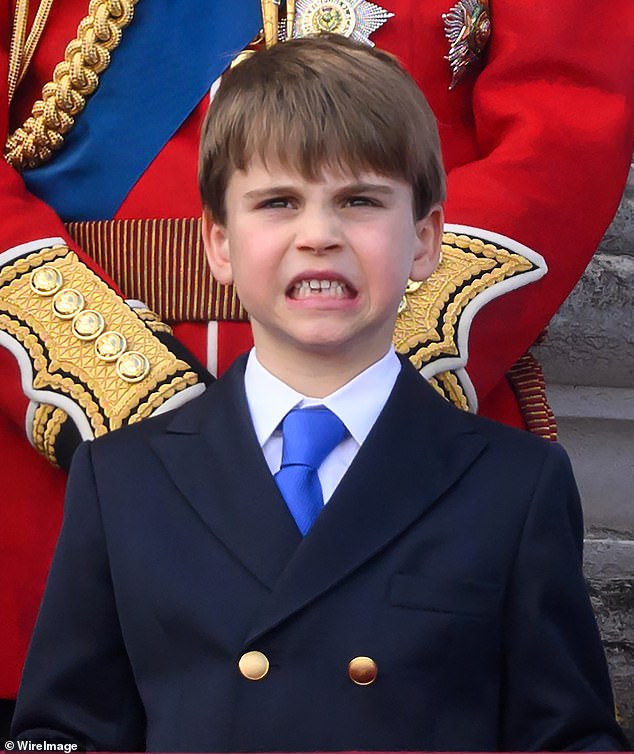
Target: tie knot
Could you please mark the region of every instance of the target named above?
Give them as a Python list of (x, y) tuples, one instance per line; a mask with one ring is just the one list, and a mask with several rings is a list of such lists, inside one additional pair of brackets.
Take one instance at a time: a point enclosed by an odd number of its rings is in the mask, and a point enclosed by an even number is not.
[(337, 416), (326, 407), (318, 407), (302, 409), (292, 409), (285, 417), (282, 422), (283, 444), (282, 468), (292, 465), (302, 465), (310, 467), (316, 470), (335, 447), (345, 438), (347, 431), (345, 426)]

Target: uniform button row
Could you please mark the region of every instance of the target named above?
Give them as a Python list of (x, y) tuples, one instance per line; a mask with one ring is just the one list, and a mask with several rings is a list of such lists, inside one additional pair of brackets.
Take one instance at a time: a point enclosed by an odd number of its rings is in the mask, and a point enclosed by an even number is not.
[(55, 316), (62, 320), (70, 320), (73, 335), (83, 341), (94, 341), (94, 353), (99, 360), (107, 363), (114, 362), (117, 375), (127, 383), (136, 383), (144, 379), (150, 371), (150, 363), (145, 355), (137, 351), (127, 350), (128, 346), (125, 336), (116, 330), (106, 330), (106, 323), (102, 314), (95, 310), (85, 308), (86, 302), (82, 293), (74, 288), (64, 288), (64, 278), (60, 271), (52, 265), (45, 265), (31, 272), (30, 283), (31, 289), (40, 297), (52, 297), (52, 310)]
[[(241, 673), (246, 679), (254, 681), (261, 680), (267, 676), (270, 668), (270, 664), (266, 655), (258, 651), (249, 651), (242, 655), (238, 663), (238, 667)], [(364, 656), (359, 656), (350, 661), (347, 669), (350, 680), (357, 685), (370, 685), (376, 680), (378, 673), (378, 667), (376, 663), (372, 658)]]

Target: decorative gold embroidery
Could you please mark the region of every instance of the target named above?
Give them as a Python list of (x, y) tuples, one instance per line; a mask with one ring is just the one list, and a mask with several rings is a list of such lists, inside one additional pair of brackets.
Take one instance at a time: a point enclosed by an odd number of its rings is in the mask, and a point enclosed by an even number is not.
[[(162, 321), (156, 313), (149, 309), (145, 309), (135, 308), (135, 312), (140, 319), (155, 333), (163, 333), (172, 334), (172, 328)], [(196, 285), (197, 281), (196, 279), (193, 284)]]
[(33, 441), (37, 450), (43, 455), (54, 465), (58, 466), (55, 447), (57, 439), (64, 423), (68, 418), (66, 412), (49, 404), (41, 404), (37, 406), (34, 416), (32, 434)]
[(73, 127), (76, 117), (84, 108), (88, 97), (93, 94), (99, 83), (99, 76), (110, 64), (110, 54), (120, 43), (123, 29), (132, 21), (136, 0), (91, 0), (87, 16), (80, 22), (75, 39), (70, 42), (65, 51), (64, 61), (57, 65), (53, 74), (53, 80), (43, 87), (41, 100), (36, 101), (26, 122), (7, 138), (4, 155), (6, 161), (16, 169), (34, 168), (46, 161), (63, 145), (65, 134)]
[(442, 260), (433, 275), (421, 285), (414, 283), (405, 293), (406, 304), (397, 317), (393, 341), (397, 352), (407, 355), (416, 368), (420, 369), (426, 364), (439, 358), (458, 356), (457, 334), (459, 321), (466, 307), (476, 296), (492, 286), (515, 275), (534, 269), (534, 264), (522, 256), (476, 238), (450, 233), (443, 233)]
[[(161, 384), (156, 391), (149, 395), (147, 401), (139, 404), (136, 412), (130, 416), (128, 423), (132, 424), (150, 416), (157, 408), (183, 388), (182, 378), (176, 377), (170, 382)], [(195, 379), (189, 384), (193, 384), (197, 381)]]
[[(20, 258), (0, 270), (0, 327), (20, 342), (30, 355), (34, 374), (33, 385), (34, 389), (49, 390), (68, 396), (84, 410), (96, 437), (130, 422), (133, 416), (145, 416), (178, 391), (196, 383), (198, 379), (187, 363), (176, 358), (151, 332), (130, 308), (65, 246), (55, 246)], [(60, 272), (65, 284), (83, 293), (87, 306), (99, 313), (110, 330), (122, 335), (129, 350), (118, 359), (133, 351), (140, 353), (150, 366), (149, 373), (140, 381), (132, 383), (116, 377), (116, 364), (96, 357), (94, 340), (83, 340), (73, 334), (71, 321), (62, 319), (53, 313), (51, 299), (35, 293), (30, 286), (31, 273), (45, 264)]]
[(450, 371), (440, 373), (429, 379), (429, 383), (436, 389), (439, 394), (459, 408), (465, 410), (469, 410), (469, 406), (467, 397), (455, 373)]

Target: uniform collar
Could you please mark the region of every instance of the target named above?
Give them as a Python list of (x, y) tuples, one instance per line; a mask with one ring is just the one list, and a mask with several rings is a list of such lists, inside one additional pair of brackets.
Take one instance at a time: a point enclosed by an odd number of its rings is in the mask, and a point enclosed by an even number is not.
[(385, 355), (332, 394), (321, 399), (309, 398), (294, 390), (262, 366), (258, 360), (255, 349), (250, 352), (245, 371), (244, 382), (247, 401), (258, 442), (262, 447), (279, 426), (283, 418), (292, 408), (323, 405), (335, 413), (345, 425), (353, 439), (360, 445), (364, 442), (388, 398), (401, 369), (401, 365), (392, 346)]

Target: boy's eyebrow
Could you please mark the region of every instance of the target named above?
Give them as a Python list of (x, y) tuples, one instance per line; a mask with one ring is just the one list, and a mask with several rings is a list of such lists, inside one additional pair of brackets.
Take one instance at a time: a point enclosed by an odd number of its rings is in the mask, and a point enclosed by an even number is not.
[[(341, 194), (373, 192), (386, 195), (393, 194), (394, 188), (388, 184), (361, 182), (346, 184), (339, 186), (336, 193)], [(260, 189), (254, 189), (249, 191), (244, 194), (244, 198), (256, 200), (262, 198), (267, 197), (273, 194), (282, 196), (297, 192), (297, 187), (292, 185), (281, 185), (267, 187)]]
[(395, 191), (392, 186), (388, 184), (361, 182), (350, 184), (348, 184), (341, 187), (340, 193), (377, 193), (386, 195), (391, 194)]
[(298, 189), (290, 185), (285, 186), (279, 185), (281, 186), (272, 186), (259, 189), (254, 189), (247, 192), (242, 196), (249, 199), (256, 199), (267, 197), (273, 194), (283, 196), (295, 193)]

